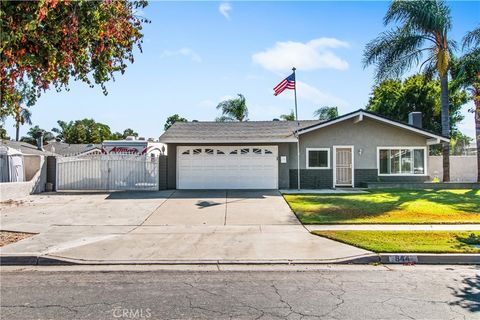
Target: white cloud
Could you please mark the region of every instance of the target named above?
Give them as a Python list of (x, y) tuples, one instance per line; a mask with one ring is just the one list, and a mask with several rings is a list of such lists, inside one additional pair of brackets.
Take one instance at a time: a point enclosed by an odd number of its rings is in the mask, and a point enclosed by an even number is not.
[(258, 64), (268, 70), (276, 72), (284, 72), (290, 70), (293, 66), (300, 70), (312, 70), (324, 68), (329, 68), (333, 69), (344, 70), (348, 68), (348, 63), (344, 60), (336, 55), (331, 49), (350, 47), (348, 43), (334, 38), (318, 38), (305, 43), (289, 41), (285, 42), (277, 42), (274, 47), (261, 52), (256, 53), (252, 55), (253, 62)]
[[(297, 88), (297, 96), (299, 100), (304, 100), (313, 103), (314, 108), (318, 108), (324, 105), (343, 107), (348, 106), (348, 104), (345, 100), (324, 92), (306, 83), (296, 80)], [(293, 100), (294, 98), (293, 94), (290, 95), (285, 93), (285, 92), (278, 96), (287, 99)]]
[(162, 59), (162, 57), (181, 56), (187, 57), (191, 59), (192, 61), (197, 62), (201, 62), (202, 60), (200, 56), (193, 50), (187, 47), (185, 47), (178, 50), (173, 51), (167, 50), (163, 51), (160, 56)]
[(221, 14), (227, 19), (230, 20), (230, 13), (232, 10), (232, 8), (230, 4), (226, 2), (224, 2), (220, 4), (218, 9)]

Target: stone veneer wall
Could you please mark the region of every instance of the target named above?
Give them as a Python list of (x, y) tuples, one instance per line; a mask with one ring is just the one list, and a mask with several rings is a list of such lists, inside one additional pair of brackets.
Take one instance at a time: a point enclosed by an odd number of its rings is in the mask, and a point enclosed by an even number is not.
[(371, 182), (382, 182), (403, 183), (422, 183), (430, 178), (427, 176), (378, 176), (377, 169), (354, 169), (355, 179), (355, 187), (366, 187), (366, 183)]
[[(332, 188), (333, 184), (333, 169), (323, 169), (319, 170), (313, 169), (302, 169), (300, 174), (301, 180), (300, 184), (302, 189), (319, 189)], [(294, 189), (297, 188), (297, 169), (290, 169), (290, 188)]]

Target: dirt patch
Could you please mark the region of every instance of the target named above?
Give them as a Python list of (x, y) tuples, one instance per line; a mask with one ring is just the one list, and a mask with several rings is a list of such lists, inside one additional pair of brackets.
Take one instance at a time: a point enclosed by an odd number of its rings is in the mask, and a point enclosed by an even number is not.
[(30, 237), (36, 234), (28, 233), (16, 232), (4, 231), (0, 231), (0, 247), (6, 246), (6, 245), (17, 242)]
[(24, 202), (23, 200), (16, 200), (8, 199), (10, 200), (2, 201), (0, 203), (3, 206), (19, 206), (25, 203)]

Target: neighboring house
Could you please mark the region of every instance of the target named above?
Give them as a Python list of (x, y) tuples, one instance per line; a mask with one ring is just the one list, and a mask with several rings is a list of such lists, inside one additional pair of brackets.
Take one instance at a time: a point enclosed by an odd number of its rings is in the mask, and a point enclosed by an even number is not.
[(62, 156), (79, 156), (90, 155), (101, 154), (102, 150), (102, 144), (72, 144), (56, 141), (52, 141), (43, 147), (45, 150), (56, 154)]
[[(428, 146), (450, 140), (421, 128), (421, 114), (417, 112), (409, 116), (410, 124), (394, 121), (364, 110), (359, 110), (328, 121), (259, 121), (237, 122), (198, 122), (176, 123), (160, 137), (160, 142), (167, 144), (168, 162), (168, 188), (187, 189), (260, 189), (297, 188), (298, 171), (300, 171), (300, 186), (304, 189), (364, 186), (368, 182), (420, 182), (428, 179)], [(300, 156), (297, 162), (297, 152)]]
[(103, 152), (107, 154), (128, 154), (145, 155), (158, 157), (158, 156), (166, 154), (166, 150), (165, 145), (156, 141), (152, 137), (147, 140), (141, 137), (137, 138), (133, 136), (129, 136), (124, 140), (107, 140), (103, 142), (102, 147)]
[(19, 150), (22, 154), (27, 155), (44, 155), (42, 156), (54, 155), (50, 151), (43, 149), (44, 150), (39, 150), (37, 146), (30, 144), (26, 142), (19, 141), (7, 140), (0, 139), (0, 146), (3, 145), (7, 147)]
[[(32, 193), (44, 192), (47, 179), (47, 156), (55, 155), (48, 151), (42, 150), (42, 144), (38, 147), (25, 142), (5, 140), (0, 140), (0, 149), (5, 152), (0, 152), (0, 201), (22, 198)], [(14, 155), (15, 159), (10, 157)]]

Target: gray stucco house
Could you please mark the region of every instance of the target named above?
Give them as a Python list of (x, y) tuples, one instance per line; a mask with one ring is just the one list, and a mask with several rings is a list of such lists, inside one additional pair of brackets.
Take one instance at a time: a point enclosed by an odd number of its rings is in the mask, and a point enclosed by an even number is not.
[(409, 124), (391, 120), (373, 113), (361, 109), (325, 122), (317, 120), (295, 121), (205, 122), (176, 123), (160, 137), (160, 142), (167, 144), (168, 156), (168, 188), (187, 189), (278, 189), (297, 188), (299, 171), (301, 189), (347, 187), (358, 187), (370, 182), (420, 182), (428, 179), (428, 146), (450, 140), (448, 138), (428, 131), (421, 128), (421, 113), (413, 113), (409, 115)]

